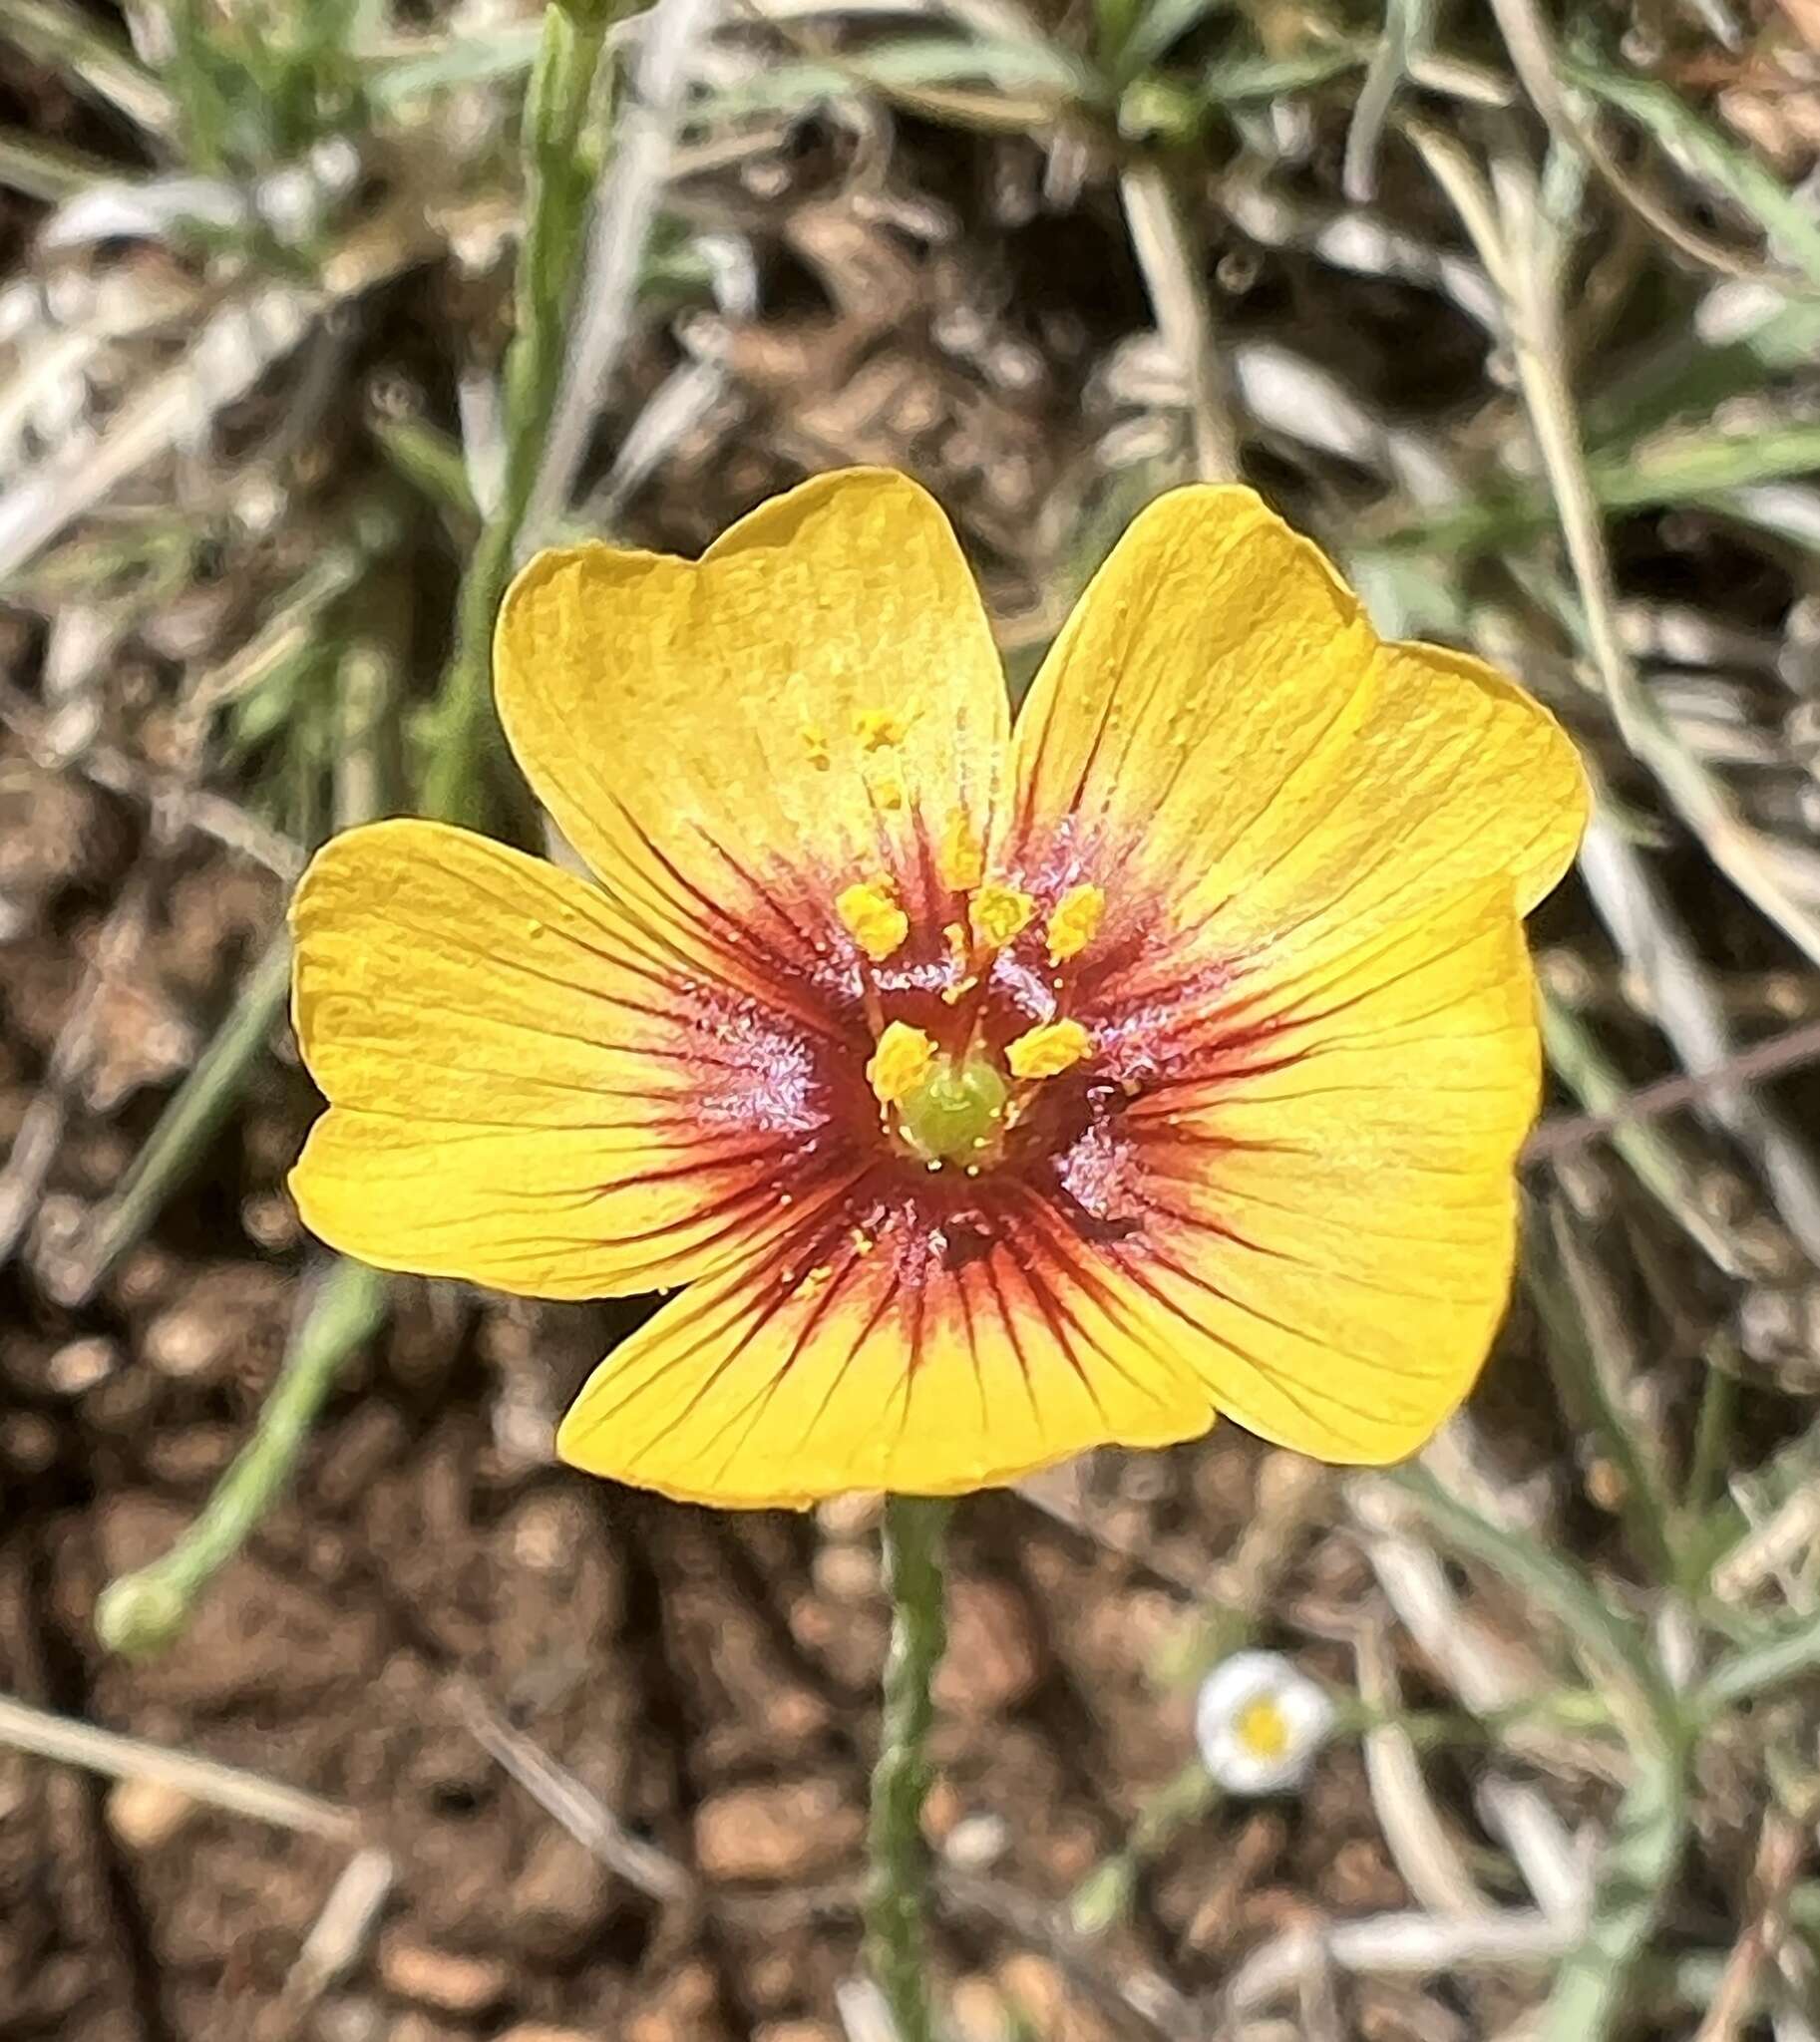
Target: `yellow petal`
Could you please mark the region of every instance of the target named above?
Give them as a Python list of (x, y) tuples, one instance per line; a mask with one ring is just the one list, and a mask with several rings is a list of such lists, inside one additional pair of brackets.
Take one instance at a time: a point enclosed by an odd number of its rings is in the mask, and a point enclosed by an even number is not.
[(939, 1496), (1000, 1484), (1099, 1444), (1160, 1445), (1196, 1435), (1211, 1422), (1207, 1397), (1171, 1353), (1132, 1331), (1126, 1306), (1103, 1290), (1078, 1241), (1033, 1199), (1027, 1211), (1006, 1211), (1007, 1233), (948, 1258), (908, 1215), (804, 1235), (787, 1261), (708, 1279), (673, 1301), (601, 1364), (560, 1426), (557, 1451), (574, 1466), (684, 1499), (731, 1507), (802, 1506), (855, 1487)]
[(983, 839), (1003, 766), (1008, 730), (1007, 691), (978, 594), (949, 526), (929, 496), (903, 476), (863, 469), (823, 477), (763, 506), (724, 533), (699, 564), (595, 544), (540, 554), (511, 587), (495, 643), (499, 710), (521, 765), (561, 829), (609, 887), (687, 940), (681, 925), (695, 923), (807, 970), (830, 935), (845, 949), (834, 902), (844, 886), (884, 873), (936, 956), (947, 902), (933, 900), (931, 850), (956, 818)]
[(823, 1130), (816, 1095), (817, 1058), (829, 1050), (743, 990), (687, 973), (596, 889), (552, 866), (467, 833), (423, 822), (388, 822), (347, 833), (318, 853), (295, 896), (295, 1019), (305, 1059), (332, 1106), (313, 1131), (291, 1184), (306, 1224), (334, 1247), (380, 1266), (470, 1279), (507, 1290), (557, 1297), (597, 1296), (683, 1280), (751, 1249), (794, 1218), (779, 1191), (806, 1191), (803, 1146)]
[(1217, 1408), (1268, 1438), (1330, 1462), (1386, 1463), (1418, 1449), (1470, 1389), (1506, 1306), (1515, 1243), (1514, 1158), (1537, 1109), (1540, 1063), (1532, 973), (1508, 886), (1485, 886), (1250, 1003), (1223, 1045), (1215, 1028), (1189, 1076), (1151, 1091), (1129, 1117), (1144, 1227), (1114, 1255), (1175, 1325), (1182, 1355), (1201, 1375)]
[(1555, 883), (1573, 857), (1587, 813), (1586, 785), (1572, 744), (1541, 706), (1478, 661), (1431, 647), (1382, 644), (1331, 566), (1245, 488), (1187, 488), (1164, 497), (1139, 515), (1088, 589), (1041, 670), (1017, 724), (1014, 818), (994, 861), (1037, 885), (1080, 879), (1104, 885), (1110, 902), (1102, 946), (1113, 949), (1141, 921), (1154, 959), (1169, 928), (1182, 932), (1166, 968), (1180, 976), (1191, 958), (1230, 957), (1285, 942), (1302, 951), (1358, 940), (1484, 879), (1507, 876), (1524, 913)]

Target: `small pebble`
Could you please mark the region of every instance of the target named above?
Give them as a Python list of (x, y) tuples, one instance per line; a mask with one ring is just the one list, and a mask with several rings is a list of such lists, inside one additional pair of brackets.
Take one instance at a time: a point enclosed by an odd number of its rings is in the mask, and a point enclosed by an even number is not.
[(106, 1821), (115, 1838), (130, 1850), (148, 1854), (170, 1843), (197, 1812), (195, 1803), (186, 1795), (165, 1783), (149, 1779), (123, 1779), (107, 1794)]
[(504, 1963), (449, 1952), (397, 1938), (387, 1938), (380, 1951), (379, 1974), (387, 1990), (395, 1996), (446, 2013), (470, 2017), (484, 2013), (505, 1999), (512, 1979)]

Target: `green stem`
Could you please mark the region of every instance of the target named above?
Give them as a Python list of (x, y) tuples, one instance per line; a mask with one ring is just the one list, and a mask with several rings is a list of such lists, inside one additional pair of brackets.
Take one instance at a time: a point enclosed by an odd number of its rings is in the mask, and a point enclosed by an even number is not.
[(516, 273), (515, 330), (502, 371), (506, 454), (502, 493), (468, 563), (458, 601), (455, 649), (432, 711), (432, 745), (424, 776), (422, 811), (439, 820), (478, 820), (483, 763), (493, 735), (492, 636), (513, 567), (514, 551), (560, 378), (572, 282), (581, 273), (596, 151), (589, 132), (598, 68), (618, 6), (553, 0), (546, 11), (542, 40), (528, 91), (523, 127), (527, 184), (525, 239)]
[(351, 1261), (337, 1260), (327, 1272), (294, 1336), (278, 1380), (261, 1407), (254, 1433), (180, 1541), (159, 1559), (111, 1582), (97, 1601), (96, 1630), (106, 1648), (132, 1656), (152, 1655), (172, 1643), (186, 1625), (193, 1602), (212, 1576), (236, 1554), (288, 1480), (303, 1445), (347, 1358), (377, 1330), (385, 1311), (386, 1279), (378, 1272)]
[(925, 1744), (933, 1713), (930, 1683), (946, 1642), (940, 1541), (950, 1506), (930, 1500), (894, 1496), (886, 1502), (883, 1545), (894, 1619), (885, 1674), (881, 1753), (873, 1776), (867, 1927), (871, 1963), (895, 2021), (900, 2042), (931, 2042), (934, 2031), (926, 1985), (923, 1918), (928, 1860), (919, 1822), (930, 1779)]

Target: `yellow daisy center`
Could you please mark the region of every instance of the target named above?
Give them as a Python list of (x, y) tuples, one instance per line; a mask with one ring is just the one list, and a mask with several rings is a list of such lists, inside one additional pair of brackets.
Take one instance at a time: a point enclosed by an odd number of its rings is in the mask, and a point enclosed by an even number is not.
[(1285, 1756), (1291, 1741), (1290, 1727), (1280, 1706), (1274, 1698), (1267, 1695), (1254, 1699), (1238, 1713), (1233, 1726), (1238, 1742), (1250, 1756), (1265, 1761), (1274, 1761)]

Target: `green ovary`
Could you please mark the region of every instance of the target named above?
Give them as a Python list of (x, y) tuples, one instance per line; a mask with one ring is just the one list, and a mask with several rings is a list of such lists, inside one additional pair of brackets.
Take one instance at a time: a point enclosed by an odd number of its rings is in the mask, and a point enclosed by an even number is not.
[(1010, 1089), (1001, 1071), (982, 1057), (970, 1056), (958, 1062), (945, 1056), (938, 1059), (918, 1086), (897, 1105), (898, 1121), (905, 1140), (930, 1164), (976, 1164), (986, 1160), (997, 1146)]

